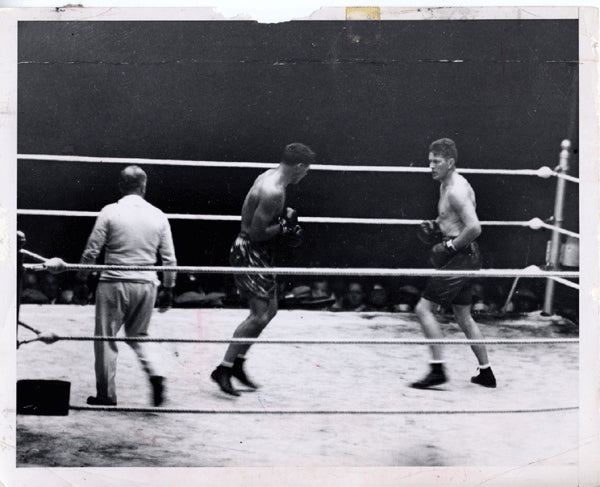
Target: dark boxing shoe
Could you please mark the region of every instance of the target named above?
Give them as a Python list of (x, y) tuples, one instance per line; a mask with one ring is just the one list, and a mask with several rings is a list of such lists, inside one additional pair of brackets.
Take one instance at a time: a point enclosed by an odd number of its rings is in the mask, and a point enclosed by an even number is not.
[(412, 388), (421, 389), (426, 389), (440, 385), (448, 381), (447, 377), (443, 369), (442, 364), (431, 364), (431, 371), (424, 378), (419, 381), (412, 383), (411, 386)]
[(231, 383), (232, 369), (221, 365), (219, 365), (211, 374), (211, 379), (217, 383), (222, 391), (228, 394), (235, 396), (239, 396), (241, 394), (236, 390), (234, 389)]
[(488, 367), (483, 369), (479, 369), (479, 375), (471, 377), (471, 382), (485, 387), (492, 388), (496, 388), (496, 380), (491, 368), (492, 367)]
[(244, 385), (252, 389), (258, 389), (259, 386), (250, 380), (247, 376), (244, 370), (243, 366), (245, 359), (239, 357), (235, 359), (231, 374), (234, 377)]
[(101, 398), (94, 396), (89, 396), (87, 399), (87, 404), (89, 405), (104, 406), (116, 406), (117, 404), (118, 403), (107, 398)]
[(165, 378), (161, 376), (151, 376), (150, 381), (152, 388), (152, 402), (155, 407), (159, 406), (164, 402)]

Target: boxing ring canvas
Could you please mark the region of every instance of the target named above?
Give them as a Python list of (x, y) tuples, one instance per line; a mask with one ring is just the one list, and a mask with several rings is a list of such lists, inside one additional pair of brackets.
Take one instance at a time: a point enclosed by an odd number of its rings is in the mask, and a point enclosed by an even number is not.
[[(6, 177), (2, 205), (6, 230), (3, 268), (8, 290), (0, 299), (5, 320), (2, 360), (3, 368), (1, 482), (5, 485), (154, 485), (165, 482), (204, 485), (598, 485), (597, 185), (597, 74), (597, 11), (578, 7), (460, 9), (328, 8), (301, 20), (271, 24), (223, 17), (211, 9), (65, 9), (14, 9), (2, 12), (4, 106), (2, 143)], [(240, 397), (225, 396), (209, 378), (236, 326), (248, 315), (243, 302), (154, 312), (150, 328), (151, 346), (167, 379), (166, 403), (157, 408), (149, 407), (150, 388), (133, 352), (121, 342), (117, 369), (118, 409), (85, 407), (85, 398), (94, 391), (93, 304), (21, 304), (18, 318), (38, 332), (61, 335), (56, 343), (25, 342), (14, 348), (31, 330), (16, 329), (15, 232), (24, 231), (32, 270), (35, 254), (77, 263), (99, 209), (117, 199), (116, 176), (126, 164), (137, 163), (149, 174), (146, 198), (169, 216), (178, 259), (208, 289), (230, 290), (234, 280), (226, 269), (229, 247), (239, 228), (239, 213), (246, 193), (257, 175), (276, 164), (286, 143), (303, 141), (316, 151), (319, 160), (301, 183), (289, 190), (289, 204), (298, 209), (306, 237), (301, 248), (278, 250), (279, 284), (288, 290), (322, 276), (333, 282), (354, 278), (370, 285), (425, 287), (428, 251), (415, 238), (416, 224), (436, 216), (439, 187), (431, 178), (427, 158), (430, 141), (450, 136), (458, 145), (458, 168), (474, 188), (483, 232), (479, 239), (484, 265), (477, 282), (495, 282), (503, 298), (513, 283), (543, 297), (547, 271), (554, 271), (554, 306), (572, 310), (568, 315), (476, 313), (499, 385), (489, 390), (468, 382), (478, 364), (451, 314), (439, 309), (450, 381), (434, 391), (408, 387), (425, 369), (430, 356), (414, 311), (333, 311), (325, 309), (281, 309), (248, 353), (248, 369), (261, 388), (241, 391)], [(71, 383), (68, 416), (15, 415), (15, 382), (22, 379), (61, 380)], [(547, 269), (551, 232), (560, 230), (562, 242), (577, 242), (581, 265), (573, 264), (564, 248), (560, 269)], [(558, 183), (566, 185), (562, 221), (552, 220)], [(568, 175), (558, 165), (568, 159)]]

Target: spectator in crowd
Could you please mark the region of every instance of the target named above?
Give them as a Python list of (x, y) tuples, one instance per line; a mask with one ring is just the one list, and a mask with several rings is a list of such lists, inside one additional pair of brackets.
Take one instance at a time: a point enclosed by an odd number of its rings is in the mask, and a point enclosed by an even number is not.
[(305, 297), (301, 297), (298, 304), (300, 308), (322, 310), (327, 310), (331, 305), (335, 303), (335, 299), (330, 289), (328, 281), (324, 279), (314, 281), (310, 286), (310, 288), (306, 287), (309, 291)]
[(363, 287), (360, 283), (356, 282), (349, 282), (345, 295), (344, 302), (344, 309), (348, 311), (353, 311), (358, 312), (366, 310), (367, 306), (365, 302), (365, 295)]
[(393, 310), (397, 312), (409, 312), (413, 310), (420, 297), (421, 293), (415, 286), (411, 285), (403, 285), (397, 289), (394, 297), (394, 301)]
[(331, 311), (342, 311), (344, 308), (344, 300), (346, 288), (345, 282), (341, 279), (337, 279), (333, 281), (331, 286), (333, 294), (334, 302), (329, 309)]
[(316, 281), (312, 283), (311, 288), (311, 297), (314, 299), (332, 298), (332, 293), (328, 281), (324, 279)]
[(194, 308), (202, 306), (206, 301), (206, 295), (195, 274), (185, 274), (187, 275), (182, 275), (178, 281), (176, 289), (177, 293), (174, 299), (175, 307)]
[(489, 313), (490, 307), (487, 301), (483, 286), (479, 283), (474, 283), (472, 286), (472, 312), (475, 314), (484, 314)]
[(515, 311), (523, 313), (531, 312), (540, 309), (540, 303), (539, 299), (534, 292), (527, 288), (518, 288), (515, 292), (512, 300), (514, 304)]
[(28, 304), (48, 304), (50, 299), (41, 291), (37, 275), (32, 271), (25, 271), (23, 275), (22, 282), (21, 303)]
[(40, 290), (48, 299), (48, 303), (55, 304), (58, 300), (61, 289), (58, 276), (46, 272), (42, 272), (38, 278)]
[(304, 300), (310, 298), (311, 292), (311, 287), (303, 283), (294, 283), (288, 282), (286, 283), (278, 283), (278, 307), (286, 309), (295, 309), (300, 307), (300, 303)]
[[(73, 287), (73, 295), (71, 303), (79, 305), (86, 305), (91, 303), (92, 299), (92, 292), (85, 281), (80, 280), (76, 280), (76, 281)], [(97, 280), (93, 283), (96, 284)], [(92, 279), (89, 280), (92, 281)]]
[(69, 287), (65, 287), (67, 288), (62, 288), (56, 301), (57, 304), (73, 304), (74, 292), (72, 291), (74, 290)]
[(384, 312), (390, 310), (389, 305), (388, 291), (387, 290), (382, 283), (376, 283), (373, 284), (369, 291), (368, 296), (367, 311), (380, 311)]

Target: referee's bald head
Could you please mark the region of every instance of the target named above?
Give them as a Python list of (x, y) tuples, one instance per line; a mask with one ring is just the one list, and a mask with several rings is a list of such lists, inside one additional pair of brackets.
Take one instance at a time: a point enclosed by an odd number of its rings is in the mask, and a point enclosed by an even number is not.
[(145, 193), (147, 180), (147, 174), (137, 165), (131, 165), (123, 169), (120, 174), (119, 183), (119, 188), (124, 195), (131, 194), (140, 194), (142, 197)]

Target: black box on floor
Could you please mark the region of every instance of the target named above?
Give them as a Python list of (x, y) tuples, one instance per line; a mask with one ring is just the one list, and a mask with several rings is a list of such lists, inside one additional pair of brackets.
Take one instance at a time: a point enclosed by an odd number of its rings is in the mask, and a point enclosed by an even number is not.
[(17, 383), (17, 414), (30, 415), (68, 415), (69, 410), (70, 390), (70, 382), (58, 380), (19, 380)]

